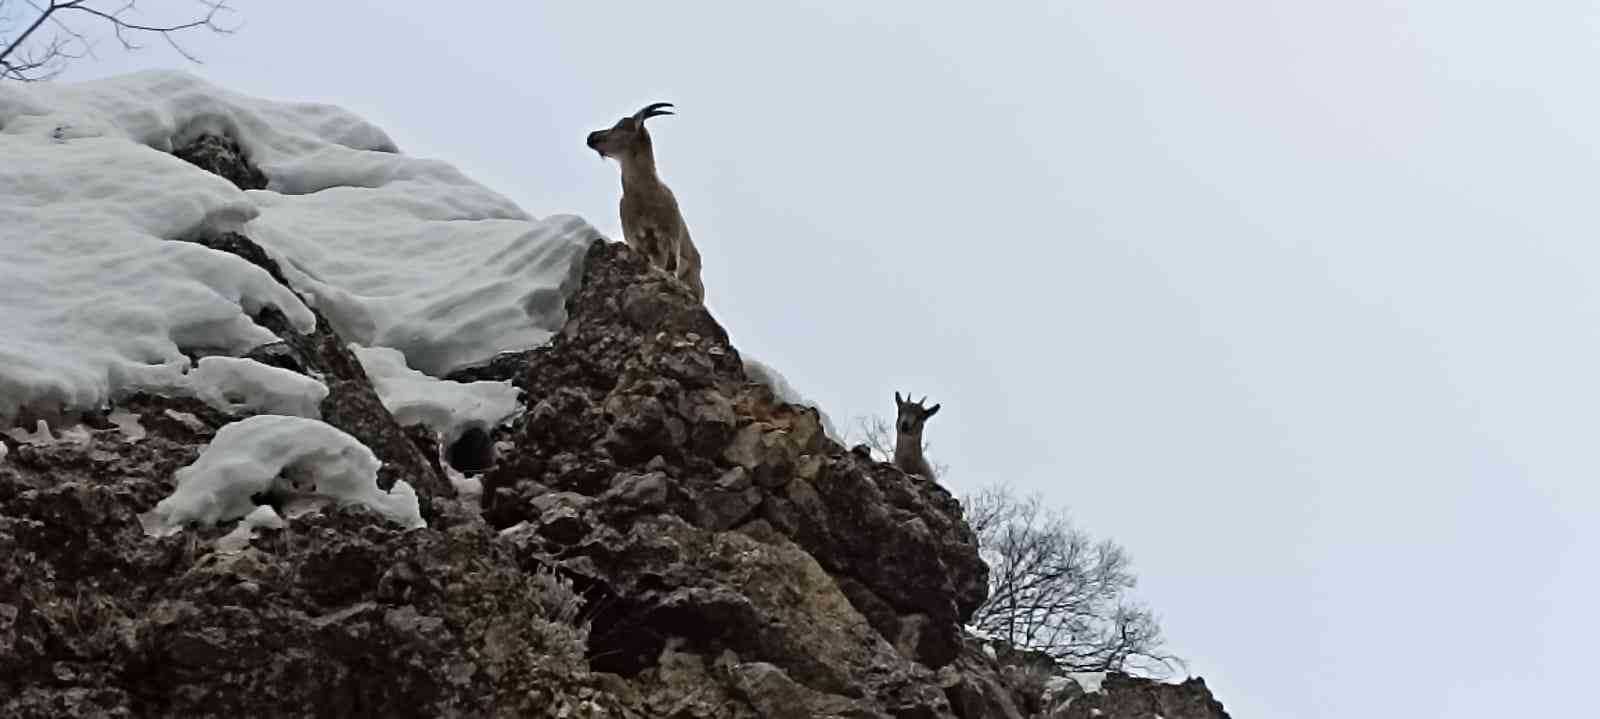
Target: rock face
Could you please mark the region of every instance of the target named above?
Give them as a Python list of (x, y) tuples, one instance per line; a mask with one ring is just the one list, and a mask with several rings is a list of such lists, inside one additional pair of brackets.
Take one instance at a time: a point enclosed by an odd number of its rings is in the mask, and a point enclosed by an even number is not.
[(657, 272), (620, 244), (596, 244), (587, 259), (584, 284), (569, 304), (570, 321), (549, 346), (526, 354), (525, 385), (532, 405), (511, 437), (515, 447), (485, 479), (484, 516), (528, 554), (556, 563), (614, 610), (595, 615), (589, 649), (594, 667), (633, 677), (651, 671), (671, 640), (679, 653), (765, 663), (794, 685), (785, 691), (814, 694), (818, 703), (848, 702), (856, 713), (942, 716), (950, 710), (932, 670), (951, 662), (958, 651), (961, 624), (983, 599), (987, 573), (956, 502), (944, 489), (847, 451), (824, 435), (816, 410), (778, 403), (767, 386), (748, 381), (726, 335), (680, 284)]
[[(986, 596), (986, 571), (957, 501), (943, 488), (841, 447), (824, 434), (816, 410), (778, 402), (766, 385), (749, 381), (725, 333), (686, 289), (622, 245), (601, 242), (592, 247), (564, 329), (547, 347), (504, 356), (457, 374), (458, 379), (511, 379), (526, 392), (527, 408), (512, 426), (441, 451), (428, 432), (395, 423), (343, 340), (320, 318), (314, 334), (298, 335), (269, 310), (256, 319), (283, 340), (250, 353), (258, 361), (317, 377), (331, 390), (321, 409), (324, 420), (361, 440), (384, 462), (380, 485), (403, 479), (416, 488), (429, 526), (407, 532), (360, 508), (333, 508), (289, 518), (283, 529), (259, 529), (247, 545), (217, 543), (230, 527), (194, 528), (170, 537), (147, 538), (137, 517), (174, 489), (173, 472), (196, 458), (220, 426), (238, 419), (192, 401), (137, 395), (119, 404), (117, 415), (43, 444), (0, 439), (0, 717), (392, 716), (471, 717), (962, 717), (1087, 716), (1183, 719), (1224, 716), (1203, 688), (1107, 680), (1105, 691), (1046, 704), (1038, 688), (964, 638), (960, 628)], [(239, 183), (257, 181), (235, 145), (206, 138), (178, 153)], [(439, 458), (486, 469), (481, 500), (457, 497)], [(283, 279), (261, 248), (238, 234), (195, 240), (251, 260)]]
[(1087, 719), (1102, 717), (1111, 719), (1155, 716), (1190, 719), (1227, 719), (1228, 715), (1221, 704), (1214, 699), (1202, 679), (1194, 678), (1179, 684), (1170, 684), (1118, 674), (1109, 674), (1105, 678), (1099, 691), (1086, 693), (1066, 691), (1048, 709), (1047, 716), (1053, 719)]

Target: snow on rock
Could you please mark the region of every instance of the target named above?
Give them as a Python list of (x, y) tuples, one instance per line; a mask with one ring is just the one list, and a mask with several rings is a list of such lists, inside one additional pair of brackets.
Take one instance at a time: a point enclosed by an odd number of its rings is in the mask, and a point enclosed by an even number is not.
[[(21, 415), (45, 417), (97, 409), (130, 390), (169, 391), (190, 367), (182, 349), (237, 355), (274, 338), (248, 318), (263, 307), (276, 307), (304, 332), (315, 324), (306, 303), (318, 306), (348, 341), (399, 348), (413, 367), (435, 375), (505, 352), (541, 345), (565, 320), (564, 301), (575, 285), (585, 251), (599, 233), (574, 216), (534, 220), (507, 199), (473, 182), (446, 163), (402, 156), (384, 131), (331, 105), (258, 100), (222, 90), (182, 72), (152, 71), (81, 83), (0, 83), (0, 301), (0, 427)], [(207, 132), (232, 138), (269, 180), (267, 190), (241, 191), (226, 180), (174, 157), (171, 152)], [(239, 257), (177, 240), (218, 231), (241, 231), (266, 248), (305, 300)]]
[(475, 427), (487, 431), (514, 414), (519, 409), (518, 390), (508, 381), (455, 382), (436, 379), (408, 367), (404, 356), (398, 350), (351, 345), (351, 349), (362, 364), (382, 402), (400, 425), (423, 424), (441, 436), (443, 446), (448, 446), (468, 430)]
[(1074, 682), (1082, 689), (1084, 693), (1095, 693), (1101, 691), (1102, 686), (1106, 676), (1106, 672), (1074, 672), (1066, 674), (1066, 677)]
[(398, 481), (387, 494), (375, 484), (380, 462), (367, 447), (340, 430), (317, 420), (279, 415), (259, 415), (223, 426), (195, 462), (177, 471), (177, 489), (140, 518), (148, 532), (156, 536), (174, 533), (191, 521), (209, 525), (247, 515), (256, 509), (251, 495), (272, 491), (294, 494), (308, 491), (337, 500), (362, 504), (407, 528), (424, 526), (415, 492), (405, 481)]
[(250, 359), (216, 356), (202, 358), (187, 376), (189, 386), (197, 398), (220, 411), (290, 415), (320, 420), (319, 405), (328, 394), (328, 388), (319, 381), (292, 371), (266, 365)]
[(0, 393), (0, 425), (23, 412), (50, 415), (99, 408), (122, 391), (171, 387), (189, 366), (180, 348), (202, 347), (238, 354), (275, 338), (247, 315), (273, 305), (305, 331), (315, 326), (312, 314), (292, 292), (243, 259), (190, 243), (168, 241), (211, 227), (236, 226), (255, 211), (229, 183), (172, 157), (120, 140), (99, 137), (58, 143), (47, 135), (13, 134), (24, 123), (6, 122), (6, 98), (19, 87), (8, 83), (0, 89), (0, 243)]
[(281, 529), (287, 526), (287, 522), (270, 506), (260, 505), (243, 517), (233, 531), (215, 541), (218, 552), (229, 553), (241, 551), (248, 546), (255, 535), (254, 530), (258, 528)]
[(402, 350), (411, 366), (435, 376), (511, 351), (542, 345), (565, 321), (565, 299), (576, 286), (585, 250), (600, 235), (584, 221), (567, 215), (533, 222), (509, 205), (497, 209), (488, 190), (407, 178), (378, 188), (340, 186), (302, 197), (251, 191), (263, 212), (244, 232), (277, 256), (292, 285), (314, 296), (314, 302), (344, 338), (366, 346), (387, 346)]
[(823, 429), (828, 436), (836, 441), (843, 441), (827, 413), (818, 405), (805, 398), (776, 370), (746, 354), (742, 354), (745, 373), (751, 380), (768, 385), (773, 391), (775, 396), (782, 402), (815, 408), (818, 412)]

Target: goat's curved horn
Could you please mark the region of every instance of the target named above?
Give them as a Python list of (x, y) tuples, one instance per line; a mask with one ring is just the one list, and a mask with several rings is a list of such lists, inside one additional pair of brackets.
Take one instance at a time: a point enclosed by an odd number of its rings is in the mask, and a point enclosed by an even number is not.
[(651, 117), (675, 114), (667, 109), (675, 106), (671, 103), (662, 102), (648, 105), (635, 113), (634, 118), (636, 121), (641, 122)]

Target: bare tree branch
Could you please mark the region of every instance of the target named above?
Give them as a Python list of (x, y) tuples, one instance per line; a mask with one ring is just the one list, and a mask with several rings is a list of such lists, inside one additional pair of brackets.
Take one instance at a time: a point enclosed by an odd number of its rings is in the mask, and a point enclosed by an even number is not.
[(1129, 601), (1124, 594), (1136, 585), (1127, 553), (1111, 541), (1092, 542), (1086, 534), (1072, 527), (1063, 514), (1046, 510), (1039, 496), (1017, 497), (1002, 485), (963, 499), (968, 521), (978, 537), (981, 555), (990, 566), (990, 596), (971, 621), (975, 627), (1016, 647), (1041, 652), (1066, 671), (1122, 671), (1150, 675), (1168, 675), (1179, 660), (1163, 651), (1159, 623), (1150, 611)]
[[(93, 44), (86, 34), (67, 20), (80, 15), (88, 22), (109, 26), (114, 36), (125, 50), (142, 49), (135, 39), (141, 35), (157, 35), (188, 61), (199, 63), (199, 59), (179, 43), (178, 35), (187, 31), (203, 29), (219, 34), (231, 34), (235, 28), (220, 23), (222, 16), (234, 12), (225, 0), (194, 0), (201, 8), (189, 19), (175, 23), (155, 24), (133, 20), (139, 11), (136, 0), (122, 0), (120, 4), (94, 0), (23, 0), (23, 4), (32, 10), (31, 19), (18, 34), (11, 35), (9, 31), (15, 19), (13, 13), (17, 5), (0, 0), (0, 79), (27, 82), (46, 80), (59, 75), (71, 61), (93, 55)], [(42, 32), (47, 26), (55, 29), (48, 39)]]
[[(1072, 526), (1063, 513), (1048, 510), (1039, 495), (1019, 497), (1001, 485), (962, 499), (965, 518), (979, 540), (980, 554), (990, 568), (988, 598), (971, 619), (976, 628), (1017, 648), (1042, 653), (1062, 671), (1114, 670), (1164, 677), (1181, 661), (1162, 650), (1161, 630), (1154, 614), (1125, 596), (1136, 584), (1127, 552), (1111, 541), (1093, 542), (1086, 534)], [(858, 417), (849, 441), (867, 446), (878, 461), (892, 461), (896, 437), (893, 424), (882, 417)]]

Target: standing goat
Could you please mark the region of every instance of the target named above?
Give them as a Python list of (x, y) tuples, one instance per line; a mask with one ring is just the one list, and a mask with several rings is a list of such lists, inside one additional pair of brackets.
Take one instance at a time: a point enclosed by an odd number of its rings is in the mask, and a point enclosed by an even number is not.
[(929, 480), (936, 480), (935, 473), (923, 454), (923, 434), (925, 422), (939, 410), (941, 405), (924, 408), (926, 397), (914, 403), (901, 398), (900, 394), (896, 391), (895, 398), (897, 406), (896, 441), (892, 463), (907, 474), (918, 474)]
[(657, 175), (651, 137), (644, 124), (647, 118), (671, 114), (672, 103), (654, 103), (643, 108), (633, 115), (619, 119), (611, 128), (590, 133), (586, 144), (600, 155), (617, 160), (620, 164), (623, 193), (620, 203), (620, 212), (625, 242), (654, 264), (687, 284), (698, 300), (704, 301), (704, 289), (701, 279), (701, 258), (691, 239), (674, 195)]

